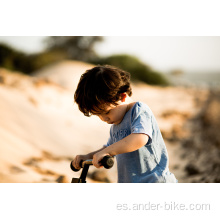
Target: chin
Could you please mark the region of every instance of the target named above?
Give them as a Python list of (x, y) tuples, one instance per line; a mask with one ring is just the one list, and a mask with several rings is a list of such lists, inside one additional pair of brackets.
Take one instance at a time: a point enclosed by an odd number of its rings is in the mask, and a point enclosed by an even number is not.
[(120, 124), (120, 122), (113, 122), (112, 124), (116, 125)]

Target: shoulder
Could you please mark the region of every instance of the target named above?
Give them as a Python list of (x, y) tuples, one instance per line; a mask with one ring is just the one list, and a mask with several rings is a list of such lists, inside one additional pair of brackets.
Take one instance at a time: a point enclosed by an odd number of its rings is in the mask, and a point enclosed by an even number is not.
[(152, 116), (152, 112), (148, 105), (142, 102), (138, 101), (139, 102), (136, 102), (132, 108), (132, 116), (133, 118), (138, 116), (142, 114), (146, 114), (150, 116), (151, 114)]

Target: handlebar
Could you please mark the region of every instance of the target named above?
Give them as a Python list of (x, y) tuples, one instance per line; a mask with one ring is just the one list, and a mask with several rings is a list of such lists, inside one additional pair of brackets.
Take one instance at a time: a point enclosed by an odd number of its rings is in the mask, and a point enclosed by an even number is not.
[[(103, 158), (100, 162), (100, 164), (106, 168), (107, 169), (108, 169), (112, 168), (114, 164), (114, 160), (113, 157), (112, 157), (108, 155), (104, 157)], [(90, 160), (84, 160), (86, 161), (81, 160), (80, 163), (80, 167), (81, 167), (80, 169), (76, 169), (72, 164), (72, 162), (71, 160), (70, 167), (74, 172), (78, 172), (82, 167), (83, 169), (85, 165), (93, 165), (91, 158)]]

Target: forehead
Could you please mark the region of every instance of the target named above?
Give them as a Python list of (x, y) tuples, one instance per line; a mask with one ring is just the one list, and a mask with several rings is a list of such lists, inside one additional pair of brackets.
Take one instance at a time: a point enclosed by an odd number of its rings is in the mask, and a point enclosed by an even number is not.
[(111, 104), (104, 104), (100, 106), (93, 106), (93, 108), (91, 112), (93, 114), (101, 114), (106, 113), (110, 110), (115, 108), (116, 107), (118, 106)]

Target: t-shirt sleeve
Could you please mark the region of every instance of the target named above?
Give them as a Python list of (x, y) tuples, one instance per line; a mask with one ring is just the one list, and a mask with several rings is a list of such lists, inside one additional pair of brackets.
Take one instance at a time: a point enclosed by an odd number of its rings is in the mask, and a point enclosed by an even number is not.
[(132, 115), (131, 128), (131, 133), (140, 133), (145, 134), (149, 136), (149, 139), (147, 144), (150, 144), (152, 141), (152, 118), (150, 112), (146, 107), (141, 104), (138, 104), (135, 108)]

